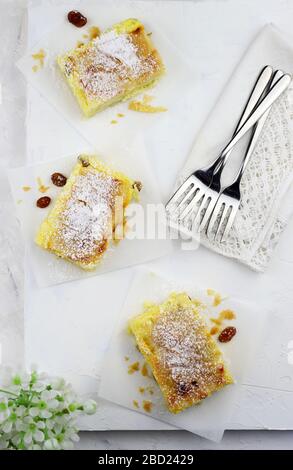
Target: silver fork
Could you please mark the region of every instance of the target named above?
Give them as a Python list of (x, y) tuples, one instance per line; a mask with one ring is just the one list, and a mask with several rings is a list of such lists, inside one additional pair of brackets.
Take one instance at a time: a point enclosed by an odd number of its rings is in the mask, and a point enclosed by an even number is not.
[[(208, 198), (208, 188), (212, 182), (213, 177), (219, 165), (224, 166), (226, 161), (232, 150), (226, 154), (225, 162), (221, 154), (209, 167), (197, 170), (191, 175), (186, 180), (174, 194), (166, 204), (167, 213), (173, 211), (172, 216), (181, 211), (182, 211), (178, 218), (182, 222), (191, 212), (191, 215), (202, 197)], [(253, 89), (246, 104), (245, 108), (233, 135), (238, 131), (244, 122), (253, 110), (270, 81), (273, 74), (273, 68), (267, 65), (261, 72), (257, 79)], [(214, 196), (211, 192), (210, 197), (211, 197), (210, 206)], [(200, 207), (198, 207), (198, 213), (201, 212)]]
[[(257, 107), (255, 106), (271, 78), (272, 70), (270, 67), (266, 67), (262, 72), (257, 82), (253, 91), (255, 97), (257, 92), (257, 99), (251, 108), (253, 111), (249, 117), (240, 128), (223, 150), (220, 155), (210, 167), (196, 171), (189, 177), (175, 193), (167, 203), (166, 208), (169, 215), (173, 216), (184, 207), (180, 220), (184, 218), (191, 212), (198, 207), (198, 211), (202, 210), (204, 200), (208, 200), (209, 203), (215, 204), (218, 196), (218, 194), (214, 196), (213, 193), (208, 191), (214, 176), (220, 174), (233, 147), (243, 136), (257, 121), (271, 105), (289, 85), (291, 78), (289, 75), (284, 75), (275, 85)], [(253, 102), (249, 99), (249, 103)], [(172, 215), (172, 207), (174, 211)], [(187, 203), (186, 207), (183, 205)]]
[[(262, 116), (255, 125), (252, 134), (251, 139), (249, 143), (244, 157), (237, 175), (232, 183), (221, 192), (215, 205), (209, 222), (207, 228), (207, 232), (208, 238), (214, 240), (221, 235), (220, 241), (222, 242), (226, 240), (235, 218), (240, 205), (241, 196), (240, 187), (241, 179), (256, 145), (270, 110), (270, 107)], [(271, 90), (281, 77), (285, 75), (283, 71), (277, 70), (274, 74), (270, 87)], [(213, 229), (217, 222), (216, 230)]]

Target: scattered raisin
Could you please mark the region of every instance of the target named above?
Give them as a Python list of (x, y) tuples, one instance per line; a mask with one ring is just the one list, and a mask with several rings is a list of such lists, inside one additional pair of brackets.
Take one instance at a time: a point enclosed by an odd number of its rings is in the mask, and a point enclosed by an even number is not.
[(237, 331), (235, 327), (231, 326), (227, 327), (220, 333), (220, 334), (218, 338), (219, 341), (223, 343), (229, 342), (235, 335)]
[(182, 395), (184, 395), (188, 393), (190, 389), (190, 385), (185, 383), (180, 383), (178, 386), (178, 393)]
[(141, 191), (142, 187), (142, 183), (139, 181), (135, 181), (133, 185), (133, 189), (134, 188), (139, 192)]
[(51, 179), (52, 183), (56, 186), (61, 187), (65, 185), (67, 181), (67, 179), (63, 174), (56, 172), (51, 175)]
[(87, 21), (87, 18), (78, 11), (74, 10), (73, 10), (69, 12), (67, 16), (70, 23), (79, 28), (80, 28), (86, 25)]
[(43, 196), (38, 199), (36, 203), (37, 207), (41, 208), (45, 208), (48, 207), (51, 201), (51, 198), (47, 196)]
[(78, 159), (82, 165), (83, 167), (87, 167), (91, 165), (90, 164), (89, 161), (81, 156), (79, 156)]

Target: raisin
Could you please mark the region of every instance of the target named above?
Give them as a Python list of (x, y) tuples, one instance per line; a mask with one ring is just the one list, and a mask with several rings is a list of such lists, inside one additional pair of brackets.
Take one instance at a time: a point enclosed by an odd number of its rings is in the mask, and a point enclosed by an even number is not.
[(190, 388), (188, 384), (184, 383), (180, 383), (178, 386), (178, 390), (179, 394), (183, 395), (187, 393), (188, 393), (188, 392)]
[(133, 188), (137, 190), (139, 192), (141, 191), (142, 187), (142, 183), (139, 181), (135, 181), (133, 185)]
[(229, 342), (235, 335), (237, 331), (235, 327), (231, 326), (227, 327), (220, 333), (220, 334), (218, 338), (219, 341), (223, 343)]
[(90, 164), (89, 161), (85, 158), (84, 158), (81, 156), (79, 156), (78, 159), (82, 165), (83, 167), (87, 167), (91, 165)]
[(186, 395), (190, 393), (192, 391), (193, 387), (198, 387), (198, 385), (196, 381), (192, 381), (191, 383), (179, 383), (177, 386), (178, 393), (181, 395)]
[(78, 11), (74, 10), (73, 10), (69, 12), (67, 16), (70, 23), (79, 28), (80, 28), (86, 25), (87, 21), (87, 18)]
[(38, 199), (36, 203), (37, 207), (41, 208), (45, 208), (48, 207), (51, 201), (51, 198), (47, 196), (43, 196)]
[(67, 181), (67, 179), (63, 174), (56, 172), (51, 175), (51, 179), (52, 183), (56, 186), (61, 187), (65, 185)]

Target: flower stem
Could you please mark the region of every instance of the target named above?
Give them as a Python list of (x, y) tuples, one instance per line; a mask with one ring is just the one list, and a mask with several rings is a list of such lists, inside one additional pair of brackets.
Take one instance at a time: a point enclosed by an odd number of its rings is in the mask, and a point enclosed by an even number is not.
[(4, 393), (9, 394), (15, 397), (18, 397), (18, 395), (12, 392), (2, 389), (0, 389), (0, 392)]

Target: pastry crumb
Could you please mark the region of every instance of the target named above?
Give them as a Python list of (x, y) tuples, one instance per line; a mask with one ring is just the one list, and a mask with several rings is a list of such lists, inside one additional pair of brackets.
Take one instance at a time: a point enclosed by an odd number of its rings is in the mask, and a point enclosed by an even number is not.
[(231, 320), (236, 318), (236, 317), (235, 313), (231, 310), (228, 309), (226, 310), (221, 311), (219, 316), (223, 319)]
[(220, 294), (216, 294), (214, 297), (214, 299), (213, 306), (217, 306), (220, 305), (221, 301), (222, 303), (222, 298)]
[(49, 186), (45, 186), (43, 183), (41, 178), (39, 177), (37, 178), (38, 188), (39, 192), (44, 193), (46, 193), (49, 189), (50, 187)]
[(91, 40), (94, 39), (95, 39), (101, 35), (101, 30), (96, 26), (92, 26), (89, 30), (89, 36)]
[(148, 400), (144, 400), (143, 403), (143, 408), (146, 412), (150, 413), (152, 410), (153, 404), (152, 402)]
[(142, 376), (147, 377), (149, 376), (149, 373), (148, 368), (146, 363), (145, 362), (142, 366), (141, 371)]
[(222, 326), (224, 320), (231, 320), (236, 318), (236, 314), (231, 310), (227, 309), (228, 310), (222, 310), (217, 318), (211, 318), (211, 322), (215, 324), (215, 325)]
[(44, 66), (44, 63), (46, 55), (45, 51), (42, 49), (40, 49), (39, 52), (32, 54), (32, 58), (36, 61), (37, 61), (40, 68)]
[(139, 389), (139, 393), (144, 394), (145, 392), (145, 388), (143, 387), (139, 387), (138, 391)]
[(139, 404), (137, 400), (133, 400), (133, 406), (138, 409), (139, 409)]
[(22, 189), (24, 192), (29, 192), (31, 189), (31, 187), (29, 186), (23, 186)]
[(117, 117), (120, 118), (122, 118), (126, 116), (122, 113), (117, 113)]
[(212, 296), (214, 297), (213, 306), (219, 306), (222, 301), (223, 300), (221, 295), (217, 292), (214, 290), (209, 288), (208, 290), (207, 288), (207, 295)]
[(112, 124), (116, 124), (119, 122), (116, 120), (111, 120), (110, 124), (111, 123)]
[(129, 356), (126, 356), (124, 357), (125, 361), (129, 361)]
[(130, 375), (134, 373), (135, 372), (139, 371), (139, 369), (140, 365), (138, 361), (135, 362), (128, 367), (128, 374), (130, 374)]
[(20, 199), (18, 201), (17, 199), (17, 204), (20, 204), (24, 201)]
[(144, 95), (142, 99), (142, 101), (134, 101), (134, 100), (129, 102), (128, 109), (138, 112), (149, 113), (153, 113), (166, 112), (167, 110), (168, 109), (162, 106), (154, 106), (149, 104), (153, 101), (154, 97), (149, 95)]
[(219, 332), (219, 328), (216, 326), (212, 327), (210, 330), (210, 334), (213, 335), (217, 334)]
[(35, 74), (39, 69), (38, 65), (34, 65), (32, 66), (32, 70)]

